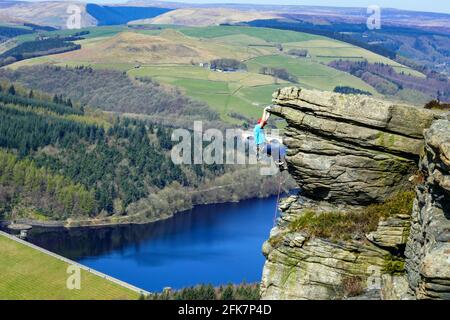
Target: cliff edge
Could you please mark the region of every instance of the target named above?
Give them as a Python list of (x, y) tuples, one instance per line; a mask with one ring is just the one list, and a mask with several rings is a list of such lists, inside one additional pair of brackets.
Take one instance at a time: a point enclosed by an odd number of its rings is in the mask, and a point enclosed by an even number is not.
[(288, 169), (302, 190), (301, 194), (284, 199), (280, 203), (281, 215), (263, 248), (266, 259), (261, 287), (262, 299), (395, 299), (450, 298), (450, 122), (447, 116), (432, 111), (357, 95), (346, 95), (288, 87), (274, 93), (274, 106), (271, 113), (287, 120), (284, 142), (288, 148), (287, 159)]

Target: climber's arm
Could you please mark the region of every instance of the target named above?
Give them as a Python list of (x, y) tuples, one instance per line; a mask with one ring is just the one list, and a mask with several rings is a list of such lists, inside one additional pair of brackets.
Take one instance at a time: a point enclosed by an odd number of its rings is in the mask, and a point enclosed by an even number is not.
[(267, 110), (271, 109), (269, 108), (271, 107), (267, 107), (265, 108), (264, 109), (263, 114), (261, 120), (262, 118), (261, 128), (265, 128), (264, 127), (267, 123), (270, 116), (270, 114)]
[(267, 122), (270, 116), (270, 113), (267, 111), (270, 110), (270, 106), (269, 106), (265, 108), (264, 109), (262, 119), (265, 121), (263, 122)]

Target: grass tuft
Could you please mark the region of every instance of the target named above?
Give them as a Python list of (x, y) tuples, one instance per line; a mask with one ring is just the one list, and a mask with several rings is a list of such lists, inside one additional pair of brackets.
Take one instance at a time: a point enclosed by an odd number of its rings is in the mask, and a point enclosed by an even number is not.
[(342, 284), (343, 297), (353, 297), (361, 295), (364, 291), (363, 281), (361, 277), (355, 276), (348, 276), (343, 279)]
[(393, 256), (391, 259), (386, 262), (384, 266), (382, 271), (389, 274), (394, 275), (400, 275), (404, 273), (405, 267), (405, 263), (404, 259), (397, 257)]
[(333, 240), (349, 240), (358, 235), (362, 237), (367, 233), (376, 230), (379, 221), (393, 215), (402, 214), (410, 214), (412, 211), (413, 202), (415, 195), (413, 191), (408, 191), (399, 193), (390, 199), (383, 203), (370, 205), (363, 209), (350, 212), (333, 212), (317, 213), (311, 210), (305, 211), (303, 215), (291, 222), (288, 229), (293, 232), (306, 231), (312, 236), (321, 237)]

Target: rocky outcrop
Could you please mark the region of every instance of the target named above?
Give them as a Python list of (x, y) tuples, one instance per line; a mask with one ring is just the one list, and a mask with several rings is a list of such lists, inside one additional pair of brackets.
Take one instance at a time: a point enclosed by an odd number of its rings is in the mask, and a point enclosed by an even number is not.
[(374, 231), (367, 234), (366, 237), (369, 241), (375, 244), (380, 247), (388, 249), (391, 251), (399, 251), (404, 250), (408, 237), (410, 229), (410, 221), (411, 215), (401, 214), (397, 214), (380, 221), (379, 221), (377, 230)]
[(423, 147), (422, 131), (430, 126), (436, 115), (432, 111), (409, 106), (390, 103), (363, 96), (348, 96), (336, 93), (312, 91), (291, 87), (281, 89), (274, 94), (274, 106), (270, 112), (285, 119), (288, 124), (284, 141), (288, 148), (288, 157), (289, 171), (299, 183), (306, 194), (312, 198), (353, 204), (370, 203), (383, 200), (406, 184), (407, 179), (416, 168), (420, 153)]
[[(435, 112), (410, 106), (386, 102), (363, 96), (350, 96), (291, 88), (285, 88), (275, 92), (272, 113), (287, 120), (284, 142), (288, 148), (287, 162), (289, 171), (302, 189), (301, 195), (288, 197), (280, 203), (281, 214), (263, 249), (266, 259), (261, 286), (262, 299), (380, 299), (449, 298), (450, 278), (450, 226), (450, 122)], [(399, 213), (383, 218), (366, 235), (354, 234), (347, 240), (334, 240), (315, 235), (309, 230), (293, 228), (294, 223), (312, 211), (316, 215), (332, 212), (365, 212), (366, 205), (385, 201), (405, 188), (411, 188), (411, 182), (416, 185), (416, 198), (411, 214)]]
[(267, 260), (264, 268), (261, 286), (262, 299), (339, 299), (348, 297), (350, 293), (346, 283), (351, 281), (350, 285), (366, 292), (372, 290), (379, 291), (382, 271), (390, 260), (391, 253), (368, 242), (362, 242), (358, 240), (339, 242), (313, 237), (306, 232), (290, 232), (288, 226), (292, 220), (309, 210), (315, 210), (319, 215), (321, 211), (339, 211), (352, 208), (340, 206), (326, 205), (300, 197), (291, 197), (282, 202), (282, 213), (277, 227), (272, 230), (270, 239), (263, 246), (263, 252)]
[(433, 298), (450, 299), (450, 121), (438, 120), (425, 133), (425, 151), (420, 162), (420, 169), (423, 181), (416, 189), (417, 195), (413, 211), (410, 236), (407, 245), (405, 254), (407, 258), (406, 263), (407, 274), (412, 293), (418, 298)]

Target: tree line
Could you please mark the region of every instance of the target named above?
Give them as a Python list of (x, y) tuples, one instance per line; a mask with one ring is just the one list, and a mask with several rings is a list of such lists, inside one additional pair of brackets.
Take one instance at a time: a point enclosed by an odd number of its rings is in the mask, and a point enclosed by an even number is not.
[(184, 288), (180, 290), (173, 290), (167, 289), (160, 293), (155, 293), (148, 296), (142, 296), (141, 299), (150, 300), (230, 300), (260, 300), (260, 290), (258, 284), (249, 284), (243, 283), (238, 285), (229, 284), (225, 286), (214, 287), (210, 284), (205, 284)]
[(280, 79), (295, 83), (298, 83), (298, 78), (290, 73), (289, 73), (287, 69), (281, 68), (262, 67), (260, 70), (260, 73), (265, 75), (269, 75), (274, 77)]
[(58, 219), (80, 216), (93, 216), (97, 211), (97, 205), (95, 199), (94, 192), (86, 188), (80, 184), (74, 183), (68, 178), (58, 174), (54, 174), (45, 168), (36, 166), (34, 161), (27, 159), (20, 160), (18, 157), (11, 153), (0, 149), (0, 202), (3, 204), (0, 207), (0, 216), (13, 213), (11, 209), (13, 203), (19, 203), (23, 206), (30, 206), (35, 208), (35, 210), (42, 211), (51, 218)]
[(81, 45), (68, 41), (63, 38), (50, 38), (46, 39), (39, 39), (31, 41), (27, 41), (20, 44), (0, 54), (0, 65), (2, 66), (19, 61), (32, 58), (46, 55), (66, 52), (80, 49)]
[[(3, 91), (0, 95), (0, 150), (13, 157), (20, 165), (15, 170), (30, 171), (29, 175), (37, 179), (30, 189), (28, 180), (14, 179), (14, 167), (9, 165), (0, 185), (0, 212), (9, 214), (23, 208), (53, 220), (64, 220), (70, 217), (79, 220), (93, 217), (105, 219), (123, 218), (133, 222), (153, 221), (190, 208), (197, 204), (232, 201), (249, 198), (267, 196), (277, 191), (277, 185), (269, 178), (259, 175), (259, 167), (229, 166), (217, 164), (175, 165), (169, 156), (173, 145), (171, 138), (173, 129), (144, 120), (124, 117), (108, 117), (99, 122), (88, 121), (91, 113), (78, 108), (68, 106), (68, 100), (64, 95), (46, 96), (39, 92), (33, 93), (21, 87), (15, 88), (12, 84), (0, 83)], [(54, 179), (64, 181), (56, 183), (63, 189), (53, 190)]]
[[(38, 168), (44, 168), (55, 174), (60, 174), (76, 185), (81, 185), (88, 190), (92, 190), (96, 209), (89, 215), (102, 213), (107, 215), (116, 214), (125, 214), (129, 205), (158, 192), (175, 181), (181, 186), (197, 185), (207, 176), (212, 177), (224, 173), (215, 166), (198, 165), (191, 168), (174, 165), (170, 158), (171, 138), (172, 129), (159, 126), (135, 119), (119, 118), (106, 131), (103, 127), (59, 117), (51, 113), (42, 113), (28, 106), (36, 104), (34, 98), (7, 95), (9, 104), (0, 103), (0, 148), (14, 152), (21, 159), (28, 159)], [(40, 110), (54, 111), (57, 105), (60, 110), (73, 109), (62, 104), (39, 101)], [(87, 214), (84, 209), (80, 213)], [(66, 217), (65, 213), (60, 218)]]
[(138, 83), (129, 77), (126, 73), (114, 70), (95, 70), (89, 67), (80, 66), (74, 68), (43, 65), (39, 66), (23, 67), (14, 70), (0, 70), (0, 76), (5, 78), (12, 82), (19, 82), (29, 88), (68, 98), (79, 103), (83, 106), (89, 106), (102, 109), (106, 111), (175, 117), (189, 117), (189, 119), (214, 120), (220, 119), (218, 113), (212, 110), (205, 104), (191, 99), (182, 94), (178, 89), (163, 87), (153, 81), (142, 81)]
[(373, 94), (368, 91), (367, 91), (351, 87), (347, 86), (336, 86), (333, 91), (337, 93), (348, 94), (354, 94), (367, 95), (371, 95)]
[(215, 59), (211, 61), (210, 62), (210, 69), (214, 70), (229, 71), (247, 70), (247, 65), (238, 60), (229, 58), (222, 58), (220, 59)]
[(360, 78), (367, 83), (372, 86), (380, 93), (389, 95), (393, 95), (404, 89), (411, 89), (422, 93), (426, 95), (430, 98), (434, 98), (443, 101), (450, 101), (450, 83), (447, 77), (438, 77), (432, 74), (422, 78), (417, 77), (401, 72), (397, 72), (392, 66), (381, 63), (370, 63), (367, 61), (336, 60), (329, 63), (329, 66), (339, 70), (347, 72), (355, 76)]

